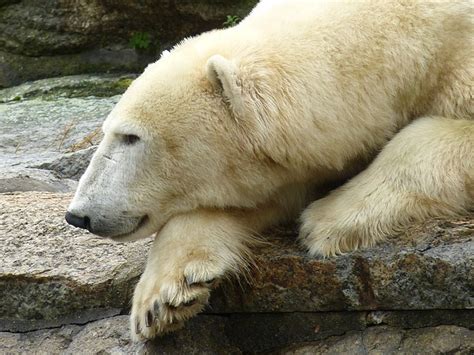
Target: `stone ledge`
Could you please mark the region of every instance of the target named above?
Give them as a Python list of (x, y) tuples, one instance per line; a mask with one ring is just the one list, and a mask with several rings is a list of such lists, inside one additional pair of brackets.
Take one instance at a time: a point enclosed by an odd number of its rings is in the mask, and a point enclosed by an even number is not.
[(256, 251), (259, 270), (254, 275), (252, 285), (245, 288), (244, 293), (239, 289), (223, 289), (215, 293), (212, 303), (214, 312), (295, 312), (358, 310), (413, 310), (474, 308), (474, 302), (474, 214), (467, 217), (449, 221), (435, 220), (422, 225), (410, 226), (403, 234), (389, 238), (384, 242), (373, 248), (326, 259), (309, 257), (295, 242), (295, 228), (277, 228), (268, 233), (268, 241), (272, 243)]
[[(131, 343), (129, 335), (128, 316), (112, 317), (82, 325), (68, 325), (57, 328), (22, 333), (0, 332), (0, 352), (13, 353), (24, 353), (37, 352), (53, 354), (103, 353), (126, 354), (130, 353), (143, 354), (240, 354), (244, 353), (297, 354), (391, 354), (395, 353), (440, 354), (470, 354), (474, 349), (474, 331), (470, 330), (473, 326), (473, 310), (460, 315), (458, 311), (426, 311), (418, 312), (386, 312), (382, 314), (363, 312), (294, 313), (258, 314), (201, 315), (189, 321), (185, 328), (173, 334), (165, 336), (143, 344)], [(405, 328), (406, 323), (412, 323), (411, 327)]]
[(91, 353), (228, 353), (233, 354), (265, 352), (278, 354), (349, 353), (439, 353), (468, 354), (474, 352), (474, 316), (473, 303), (474, 215), (449, 221), (435, 221), (412, 227), (374, 248), (328, 259), (308, 257), (295, 241), (295, 226), (275, 228), (267, 233), (269, 243), (256, 249), (257, 268), (252, 275), (252, 283), (241, 286), (227, 284), (215, 291), (206, 313), (189, 321), (184, 329), (144, 344), (135, 344), (130, 342), (127, 313), (133, 288), (144, 266), (151, 239), (121, 245), (66, 226), (63, 216), (72, 194), (40, 192), (0, 193), (0, 242), (4, 259), (0, 267), (0, 352)]
[[(254, 272), (251, 285), (237, 286), (228, 284), (215, 291), (208, 312), (216, 313), (257, 312), (311, 312), (357, 310), (401, 310), (468, 309), (474, 306), (474, 276), (472, 272), (474, 256), (474, 221), (472, 216), (450, 221), (433, 221), (422, 226), (411, 227), (402, 235), (392, 238), (374, 248), (328, 259), (309, 258), (295, 241), (294, 228), (278, 228), (268, 233), (270, 243), (256, 250), (258, 271)], [(127, 313), (133, 288), (143, 268), (151, 239), (121, 245), (66, 226), (63, 216), (71, 195), (42, 192), (0, 194), (0, 242), (4, 261), (0, 266), (0, 313), (3, 320), (20, 322), (34, 320), (39, 323), (55, 321), (86, 312), (104, 309), (117, 309)]]

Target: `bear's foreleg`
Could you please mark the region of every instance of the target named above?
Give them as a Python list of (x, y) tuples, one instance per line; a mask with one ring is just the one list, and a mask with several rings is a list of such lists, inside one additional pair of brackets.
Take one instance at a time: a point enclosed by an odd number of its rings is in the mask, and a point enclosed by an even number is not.
[(157, 235), (149, 255), (145, 271), (135, 289), (131, 314), (131, 331), (133, 340), (142, 340), (180, 328), (185, 320), (200, 312), (208, 302), (211, 290), (216, 286), (220, 279), (243, 272), (249, 267), (251, 257), (249, 248), (254, 241), (253, 233), (273, 222), (281, 212), (274, 208), (244, 211), (198, 210), (172, 218)]
[(325, 197), (312, 203), (302, 215), (301, 240), (309, 250), (310, 254), (327, 256), (371, 246), (388, 235), (397, 231), (411, 222), (422, 221), (431, 217), (442, 217), (455, 215), (473, 207), (474, 193), (474, 120), (457, 120), (438, 117), (426, 117), (417, 120), (399, 132), (386, 146), (368, 168)]

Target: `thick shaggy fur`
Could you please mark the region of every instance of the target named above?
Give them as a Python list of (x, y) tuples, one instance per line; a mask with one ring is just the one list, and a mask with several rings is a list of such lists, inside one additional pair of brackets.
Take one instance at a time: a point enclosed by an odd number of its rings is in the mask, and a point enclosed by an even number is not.
[[(254, 234), (271, 225), (297, 216), (309, 204), (301, 216), (301, 242), (312, 255), (328, 256), (370, 246), (413, 221), (461, 213), (473, 207), (474, 193), (474, 97), (473, 2), (423, 2), (410, 0), (346, 1), (264, 0), (235, 28), (211, 32), (186, 40), (153, 64), (132, 84), (104, 124), (105, 137), (81, 182), (69, 212), (90, 218), (90, 231), (121, 241), (138, 239), (157, 233), (148, 263), (134, 294), (131, 323), (134, 339), (148, 338), (178, 328), (184, 320), (202, 310), (217, 280), (246, 267)], [(332, 182), (350, 180), (325, 197), (310, 204), (318, 190)]]

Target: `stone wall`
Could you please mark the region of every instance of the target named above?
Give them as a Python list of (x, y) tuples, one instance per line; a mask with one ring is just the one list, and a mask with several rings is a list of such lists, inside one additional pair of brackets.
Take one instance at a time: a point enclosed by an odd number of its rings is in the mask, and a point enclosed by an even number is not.
[(150, 62), (154, 61), (161, 50), (168, 48), (185, 37), (215, 28), (221, 28), (228, 15), (244, 17), (255, 4), (257, 0), (201, 0), (195, 1), (183, 0), (145, 0), (139, 1), (117, 0), (0, 0), (0, 88), (15, 85), (24, 81), (48, 77), (85, 73), (122, 72), (139, 72)]

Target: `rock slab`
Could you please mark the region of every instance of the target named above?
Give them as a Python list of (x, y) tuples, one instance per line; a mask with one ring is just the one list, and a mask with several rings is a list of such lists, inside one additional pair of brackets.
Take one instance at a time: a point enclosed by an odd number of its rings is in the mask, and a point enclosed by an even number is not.
[[(258, 268), (252, 273), (250, 284), (239, 285), (232, 283), (225, 284), (213, 294), (209, 311), (216, 313), (295, 312), (399, 310), (473, 309), (474, 291), (474, 219), (470, 216), (452, 221), (432, 221), (422, 226), (414, 226), (401, 235), (392, 238), (374, 248), (327, 259), (311, 258), (295, 242), (295, 227), (277, 228), (267, 232), (269, 243), (255, 251)], [(53, 320), (73, 315), (86, 310), (108, 308), (127, 310), (134, 286), (145, 264), (151, 239), (122, 244), (93, 236), (87, 232), (69, 227), (64, 220), (64, 214), (72, 195), (41, 192), (0, 194), (0, 243), (4, 260), (0, 267), (0, 314), (5, 318), (16, 320)]]
[[(352, 354), (359, 355), (374, 354), (471, 354), (474, 350), (474, 331), (463, 326), (451, 325), (431, 326), (415, 329), (405, 329), (398, 326), (388, 325), (371, 326), (366, 328), (344, 331), (340, 329), (323, 333), (317, 327), (309, 341), (299, 341), (281, 346), (282, 342), (267, 334), (260, 335), (260, 340), (255, 334), (244, 341), (238, 336), (239, 324), (233, 318), (214, 315), (202, 315), (191, 320), (185, 328), (173, 334), (162, 337), (146, 343), (132, 343), (129, 335), (128, 316), (112, 317), (82, 325), (69, 325), (57, 328), (20, 333), (0, 332), (0, 352), (12, 354), (26, 353), (71, 354), (85, 353), (90, 354), (251, 354), (257, 353), (298, 355), (308, 354)], [(293, 319), (280, 319), (280, 328), (284, 329)], [(251, 328), (255, 332), (261, 332), (266, 323), (257, 323), (261, 328)]]
[(96, 309), (99, 313), (104, 309), (127, 309), (135, 285), (143, 269), (151, 239), (128, 244), (115, 243), (95, 237), (84, 231), (72, 228), (64, 222), (64, 215), (72, 194), (60, 194), (27, 192), (23, 193), (0, 194), (0, 245), (3, 261), (0, 265), (0, 314), (2, 318), (14, 320), (20, 329), (39, 322), (53, 322)]
[(437, 220), (409, 227), (401, 234), (390, 238), (373, 248), (326, 259), (309, 257), (296, 243), (296, 227), (277, 228), (267, 233), (268, 240), (271, 244), (256, 251), (258, 270), (253, 276), (253, 283), (242, 292), (239, 288), (222, 290), (214, 294), (213, 303), (213, 311), (252, 312), (299, 312), (361, 310), (391, 310), (470, 309), (474, 308), (474, 215), (449, 221)]

